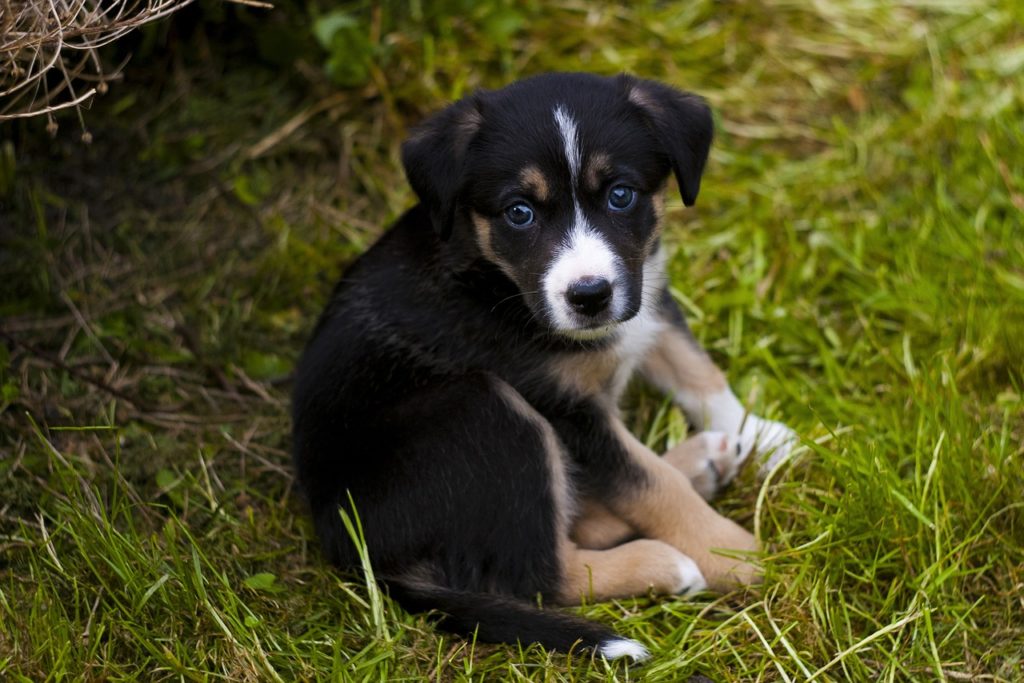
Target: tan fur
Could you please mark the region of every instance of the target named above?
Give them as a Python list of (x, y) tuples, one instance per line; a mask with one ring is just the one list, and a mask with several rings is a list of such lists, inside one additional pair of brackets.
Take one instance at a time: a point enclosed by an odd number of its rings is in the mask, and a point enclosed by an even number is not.
[(501, 258), (495, 251), (492, 244), (491, 225), (490, 221), (483, 216), (473, 211), (471, 214), (471, 218), (477, 238), (479, 248), (484, 257), (500, 269), (514, 282), (516, 282), (514, 269), (509, 262)]
[(748, 552), (758, 549), (754, 537), (740, 526), (715, 512), (680, 471), (659, 457), (633, 436), (616, 416), (609, 418), (616, 434), (635, 462), (645, 473), (647, 481), (642, 485), (625, 490), (616, 499), (605, 501), (613, 512), (639, 531), (643, 536), (668, 543), (693, 559), (713, 590), (723, 591), (759, 580), (758, 570), (747, 561), (715, 553), (714, 549)]
[(651, 196), (656, 222), (660, 233), (660, 227), (663, 222), (665, 214), (665, 200), (664, 195), (661, 189)]
[(661, 188), (651, 196), (652, 204), (655, 217), (654, 228), (644, 247), (647, 253), (651, 253), (660, 248), (660, 240), (663, 230), (664, 225), (665, 203), (663, 188)]
[(667, 544), (655, 540), (641, 539), (606, 550), (588, 550), (569, 545), (561, 556), (563, 575), (563, 583), (557, 599), (561, 604), (578, 604), (583, 599), (598, 601), (642, 595), (651, 590), (657, 593), (672, 593), (680, 591), (679, 552)]
[(585, 189), (590, 192), (596, 192), (600, 188), (603, 177), (610, 173), (613, 168), (610, 156), (604, 152), (597, 152), (589, 157), (587, 162), (584, 176), (585, 184)]
[(585, 549), (597, 550), (610, 548), (619, 544), (636, 534), (635, 530), (620, 518), (616, 516), (605, 505), (593, 500), (586, 500), (579, 505), (579, 514), (572, 527), (570, 538), (578, 546)]
[(566, 355), (555, 359), (550, 366), (553, 375), (562, 387), (580, 396), (593, 397), (603, 394), (610, 394), (620, 365), (620, 359), (613, 349)]
[(538, 167), (532, 165), (523, 168), (520, 174), (520, 181), (524, 189), (533, 194), (539, 201), (544, 202), (550, 198), (550, 186), (545, 176)]
[[(607, 549), (637, 535), (637, 531), (630, 525), (611, 511), (607, 505), (592, 499), (588, 499), (578, 504), (579, 513), (572, 526), (570, 538), (579, 547), (587, 549)], [(708, 456), (707, 433), (703, 432), (692, 436), (679, 443), (661, 456), (662, 460), (681, 472), (705, 500), (710, 500), (718, 491), (722, 473), (710, 470), (709, 463), (713, 465), (713, 461)], [(714, 437), (719, 440), (729, 440), (723, 433)], [(734, 454), (724, 453), (723, 458), (734, 457)]]
[(685, 390), (701, 395), (709, 395), (726, 390), (728, 386), (725, 376), (703, 349), (678, 329), (668, 327), (661, 331), (655, 345), (649, 352), (643, 363), (642, 370), (647, 377), (665, 391), (672, 393)]

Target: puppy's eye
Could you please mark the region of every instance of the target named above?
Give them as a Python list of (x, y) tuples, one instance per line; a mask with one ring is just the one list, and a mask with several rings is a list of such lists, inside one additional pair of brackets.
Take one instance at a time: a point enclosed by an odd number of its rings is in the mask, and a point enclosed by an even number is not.
[(633, 188), (623, 185), (616, 185), (611, 188), (608, 195), (608, 205), (611, 210), (616, 211), (624, 211), (632, 207), (636, 200), (636, 192)]
[(504, 214), (505, 218), (509, 225), (516, 228), (523, 228), (527, 227), (533, 223), (535, 219), (534, 211), (527, 203), (517, 203), (505, 209)]

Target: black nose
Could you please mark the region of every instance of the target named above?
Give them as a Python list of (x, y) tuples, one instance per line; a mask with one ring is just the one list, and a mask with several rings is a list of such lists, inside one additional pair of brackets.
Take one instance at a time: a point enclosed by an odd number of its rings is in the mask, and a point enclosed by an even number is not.
[(566, 293), (566, 299), (574, 310), (585, 315), (592, 316), (599, 314), (607, 308), (613, 294), (611, 283), (606, 279), (598, 277), (586, 277), (579, 280), (570, 285)]

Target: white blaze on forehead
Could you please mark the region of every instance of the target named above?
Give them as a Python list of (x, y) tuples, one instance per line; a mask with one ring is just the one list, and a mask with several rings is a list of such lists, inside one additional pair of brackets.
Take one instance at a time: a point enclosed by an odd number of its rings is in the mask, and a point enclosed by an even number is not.
[(577, 123), (561, 104), (554, 108), (554, 117), (563, 145), (563, 150), (569, 167), (574, 191), (577, 184), (581, 163), (581, 154), (578, 139)]

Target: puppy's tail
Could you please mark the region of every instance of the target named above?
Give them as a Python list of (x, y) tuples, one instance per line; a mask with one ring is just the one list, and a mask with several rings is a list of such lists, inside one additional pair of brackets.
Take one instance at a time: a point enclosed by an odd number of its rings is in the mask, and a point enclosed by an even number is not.
[(436, 611), (439, 616), (438, 626), (446, 631), (467, 636), (475, 634), (480, 641), (515, 644), (537, 642), (546, 648), (566, 652), (575, 647), (589, 649), (608, 660), (629, 656), (635, 663), (649, 658), (649, 651), (640, 642), (619, 636), (604, 625), (557, 611), (539, 609), (519, 600), (496, 595), (464, 592), (437, 586), (393, 580), (386, 581), (391, 594), (403, 608), (413, 612)]

